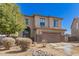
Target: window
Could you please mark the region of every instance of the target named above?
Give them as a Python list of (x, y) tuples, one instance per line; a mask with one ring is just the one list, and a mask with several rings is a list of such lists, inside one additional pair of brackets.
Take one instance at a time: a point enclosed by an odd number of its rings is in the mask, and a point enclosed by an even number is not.
[(58, 20), (54, 20), (53, 26), (56, 27), (58, 27)]
[(25, 21), (28, 26), (29, 22), (28, 21), (30, 20), (26, 19)]
[(40, 18), (40, 25), (41, 27), (45, 27), (45, 18)]

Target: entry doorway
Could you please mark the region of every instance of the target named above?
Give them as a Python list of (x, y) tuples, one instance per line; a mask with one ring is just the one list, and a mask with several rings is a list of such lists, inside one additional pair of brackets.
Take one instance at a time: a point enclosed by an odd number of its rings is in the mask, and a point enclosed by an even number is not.
[(23, 33), (23, 37), (29, 37), (30, 39), (31, 35), (31, 31), (30, 27), (28, 27), (24, 29)]

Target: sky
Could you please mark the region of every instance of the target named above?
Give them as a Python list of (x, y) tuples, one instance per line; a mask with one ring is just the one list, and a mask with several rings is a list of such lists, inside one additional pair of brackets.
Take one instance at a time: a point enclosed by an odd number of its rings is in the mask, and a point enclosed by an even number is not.
[(62, 28), (67, 30), (66, 33), (71, 33), (71, 25), (74, 18), (75, 17), (79, 16), (79, 4), (75, 3), (17, 3), (18, 7), (19, 5), (20, 11), (21, 13), (25, 15), (29, 15), (38, 14), (48, 16), (53, 16), (61, 18), (63, 18), (62, 23)]

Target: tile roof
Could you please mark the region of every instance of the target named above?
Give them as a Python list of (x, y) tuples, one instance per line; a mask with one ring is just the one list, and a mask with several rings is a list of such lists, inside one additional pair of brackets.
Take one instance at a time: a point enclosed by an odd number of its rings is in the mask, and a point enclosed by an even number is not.
[(31, 15), (23, 15), (26, 16), (31, 17), (36, 16), (47, 17), (57, 18), (63, 20), (63, 18), (52, 16), (48, 16), (37, 14), (32, 14), (34, 15), (29, 16)]

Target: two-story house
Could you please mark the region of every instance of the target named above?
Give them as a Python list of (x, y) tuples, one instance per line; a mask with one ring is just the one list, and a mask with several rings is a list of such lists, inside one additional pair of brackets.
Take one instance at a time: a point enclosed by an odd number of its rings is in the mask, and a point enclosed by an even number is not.
[[(28, 28), (24, 30), (23, 35), (24, 36), (28, 37), (28, 36), (33, 38), (35, 40), (33, 41), (40, 42), (44, 39), (48, 40), (46, 41), (49, 42), (60, 42), (64, 40), (64, 36), (63, 38), (65, 30), (66, 29), (63, 29), (61, 28), (62, 24), (61, 23), (63, 19), (61, 18), (50, 16), (46, 16), (38, 15), (26, 16), (27, 15), (24, 16), (26, 23), (27, 27)], [(26, 34), (29, 33), (28, 35)]]
[(73, 20), (71, 27), (71, 36), (74, 37), (78, 38), (79, 40), (79, 17), (75, 17)]

